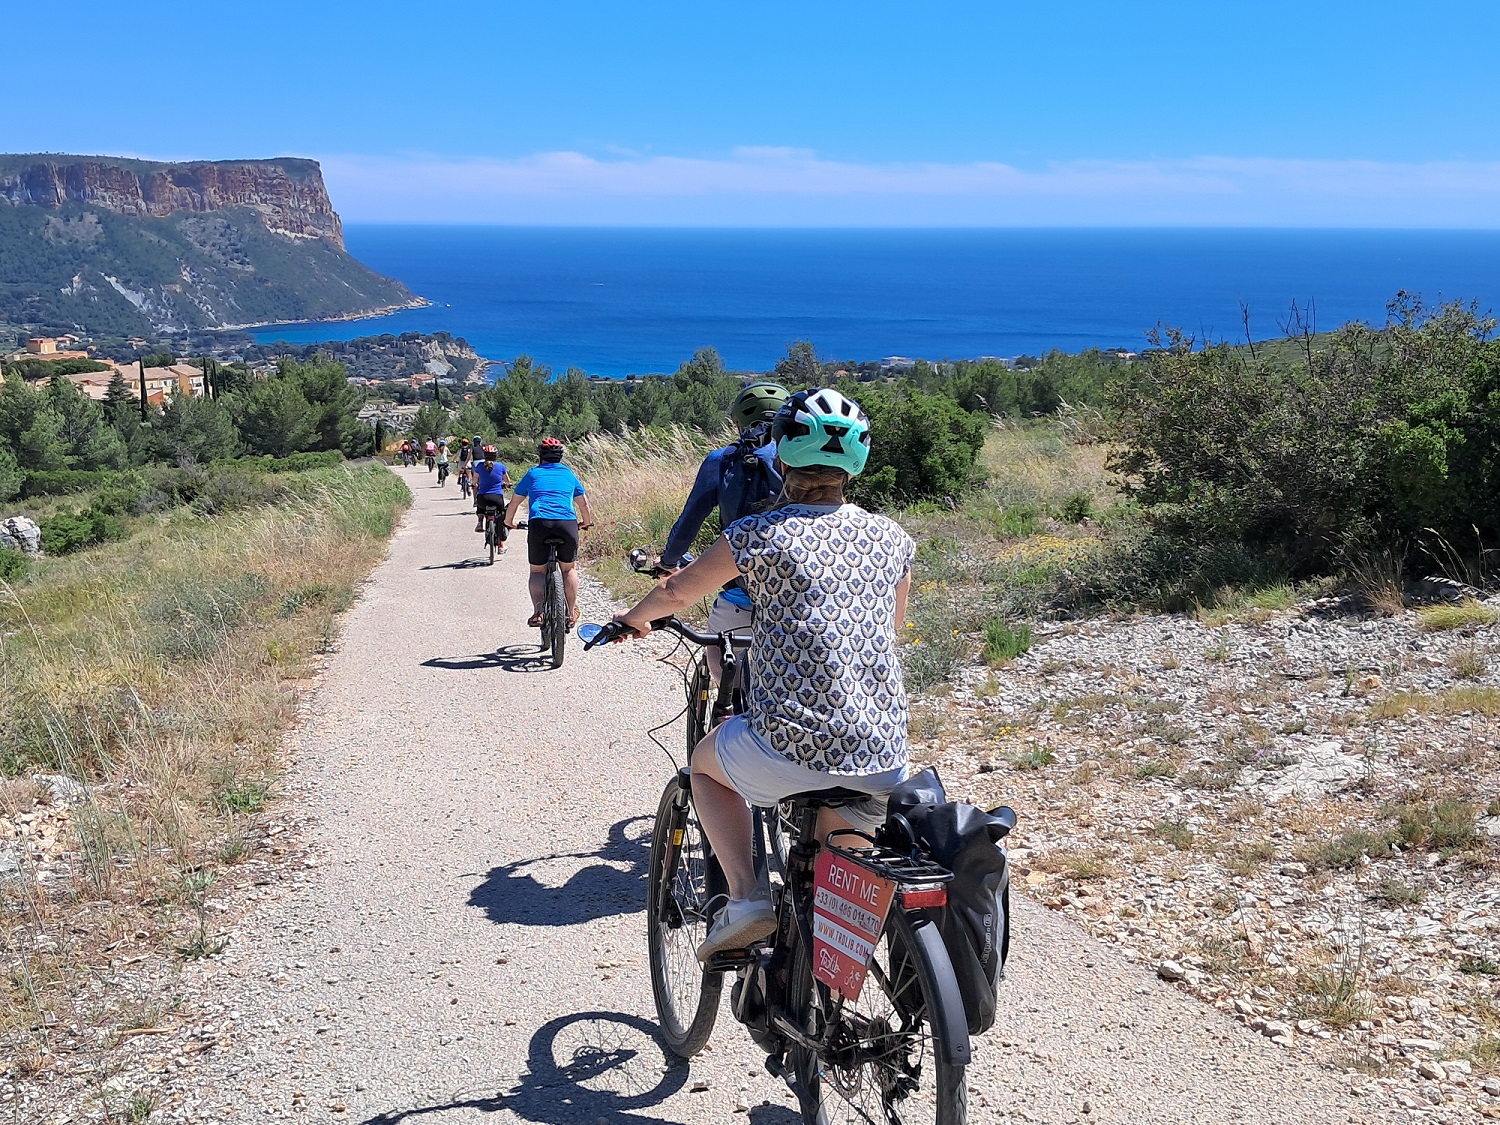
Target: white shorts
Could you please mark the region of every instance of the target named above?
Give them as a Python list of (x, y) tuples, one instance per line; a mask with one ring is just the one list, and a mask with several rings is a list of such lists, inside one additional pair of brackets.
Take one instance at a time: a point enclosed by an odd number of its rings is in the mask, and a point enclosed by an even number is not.
[(751, 629), (752, 613), (750, 608), (740, 606), (719, 595), (714, 601), (704, 629), (706, 633), (720, 634), (727, 632), (747, 632)]
[(886, 819), (886, 795), (908, 775), (905, 766), (876, 774), (848, 775), (826, 773), (793, 763), (778, 753), (753, 731), (746, 716), (737, 715), (728, 719), (718, 728), (715, 741), (716, 757), (725, 775), (749, 804), (758, 807), (773, 807), (781, 800), (796, 793), (838, 787), (869, 793), (869, 798), (836, 810), (855, 827), (866, 832), (874, 832)]

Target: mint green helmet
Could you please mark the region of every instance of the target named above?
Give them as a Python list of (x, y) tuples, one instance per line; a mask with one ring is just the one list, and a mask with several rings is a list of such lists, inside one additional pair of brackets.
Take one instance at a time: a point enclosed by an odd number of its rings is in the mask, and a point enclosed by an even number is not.
[(798, 468), (825, 467), (843, 470), (852, 477), (860, 474), (867, 463), (870, 445), (870, 422), (858, 404), (833, 389), (816, 389), (794, 394), (776, 415), (771, 434), (777, 445), (777, 457), (785, 466)]

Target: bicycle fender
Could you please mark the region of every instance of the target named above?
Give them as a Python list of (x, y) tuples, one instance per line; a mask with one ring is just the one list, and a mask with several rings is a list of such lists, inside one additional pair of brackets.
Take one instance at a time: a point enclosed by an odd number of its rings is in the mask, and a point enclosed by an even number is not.
[(956, 1066), (967, 1066), (971, 1060), (971, 1044), (962, 996), (939, 930), (923, 911), (909, 914), (915, 948), (911, 951), (917, 960), (919, 970), (928, 974), (942, 1011), (929, 1013), (929, 1021), (945, 1062)]

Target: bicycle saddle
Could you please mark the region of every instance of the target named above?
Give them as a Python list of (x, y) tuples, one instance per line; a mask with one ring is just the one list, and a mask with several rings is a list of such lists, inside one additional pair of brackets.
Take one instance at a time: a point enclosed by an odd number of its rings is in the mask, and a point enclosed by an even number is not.
[(806, 791), (788, 796), (785, 800), (818, 807), (837, 808), (853, 804), (867, 799), (870, 795), (866, 793), (841, 787)]

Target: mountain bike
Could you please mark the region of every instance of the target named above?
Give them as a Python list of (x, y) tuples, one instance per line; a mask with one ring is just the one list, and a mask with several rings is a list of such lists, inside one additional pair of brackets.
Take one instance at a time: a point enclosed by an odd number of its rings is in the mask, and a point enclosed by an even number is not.
[(436, 463), (435, 455), (431, 454), (427, 454), (425, 457), (426, 466), (429, 472), (434, 470)]
[[(558, 540), (548, 538), (547, 543), (547, 556), (541, 626), (541, 650), (546, 653), (550, 648), (552, 668), (559, 668), (563, 662), (566, 640), (569, 630), (567, 601), (557, 555)], [(518, 521), (515, 526), (519, 529), (527, 529), (530, 521)], [(580, 525), (579, 531), (586, 530), (586, 526)]]
[(467, 499), (471, 491), (471, 485), (469, 472), (465, 468), (461, 466), (458, 473), (459, 483), (462, 498)]
[(504, 505), (503, 497), (497, 497), (494, 502), (486, 503), (483, 510), (484, 540), (488, 553), (488, 565), (494, 565), (497, 554), (505, 550)]
[[(688, 1058), (702, 1049), (713, 1029), (726, 976), (734, 975), (730, 1009), (767, 1055), (767, 1071), (782, 1078), (797, 1097), (804, 1121), (818, 1125), (841, 1123), (962, 1125), (966, 1118), (970, 1042), (962, 999), (943, 940), (927, 910), (944, 905), (950, 873), (919, 855), (913, 842), (887, 827), (876, 835), (838, 831), (820, 844), (815, 828), (819, 810), (852, 804), (865, 794), (837, 787), (795, 794), (777, 810), (754, 810), (756, 867), (771, 890), (778, 923), (773, 938), (699, 962), (696, 953), (728, 888), (694, 811), (690, 772), (680, 767), (661, 793), (650, 853), (647, 917), (651, 981), (663, 1038), (673, 1052)], [(651, 623), (701, 647), (727, 645), (725, 637), (699, 633), (672, 617)], [(622, 637), (624, 629), (615, 623), (579, 627), (586, 650)], [(788, 826), (785, 850), (775, 845), (771, 826), (779, 821)]]
[(437, 466), (437, 482), (440, 487), (444, 487), (447, 478), (450, 472), (450, 466), (448, 462), (439, 462)]

